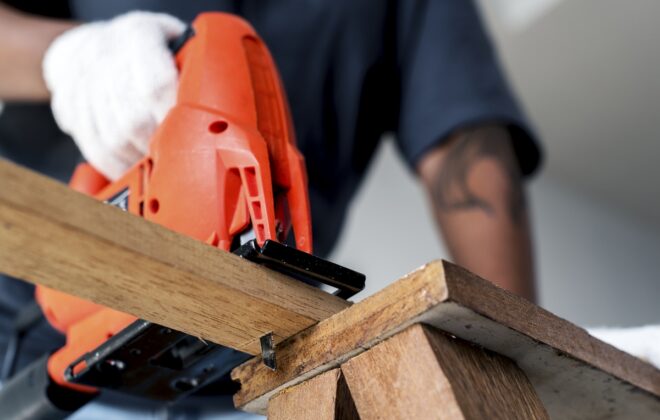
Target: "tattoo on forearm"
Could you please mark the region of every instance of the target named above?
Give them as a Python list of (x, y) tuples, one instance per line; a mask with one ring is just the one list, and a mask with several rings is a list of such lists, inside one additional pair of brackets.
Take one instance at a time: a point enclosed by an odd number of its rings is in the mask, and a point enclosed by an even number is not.
[(524, 216), (526, 206), (524, 193), (522, 188), (520, 172), (513, 154), (508, 133), (503, 129), (496, 127), (468, 129), (452, 144), (443, 164), (434, 180), (432, 193), (436, 205), (440, 211), (449, 212), (464, 210), (479, 209), (491, 216), (495, 216), (495, 205), (481, 197), (471, 190), (468, 181), (469, 176), (476, 164), (486, 159), (494, 160), (502, 170), (506, 177), (508, 186), (505, 199), (509, 217), (518, 225)]

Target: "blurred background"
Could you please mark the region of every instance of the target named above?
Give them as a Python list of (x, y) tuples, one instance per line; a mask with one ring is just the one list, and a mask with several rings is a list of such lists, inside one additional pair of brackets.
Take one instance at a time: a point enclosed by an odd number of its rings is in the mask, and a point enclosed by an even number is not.
[[(629, 326), (660, 322), (660, 148), (660, 29), (657, 19), (660, 14), (660, 1), (638, 0), (634, 4), (613, 0), (480, 0), (480, 5), (510, 80), (542, 140), (546, 154), (544, 168), (528, 183), (536, 245), (537, 274), (541, 306), (582, 326)], [(424, 192), (397, 154), (391, 138), (381, 146), (351, 213), (332, 259), (367, 274), (367, 288), (356, 299), (368, 296), (420, 265), (437, 258), (448, 258), (436, 234)]]

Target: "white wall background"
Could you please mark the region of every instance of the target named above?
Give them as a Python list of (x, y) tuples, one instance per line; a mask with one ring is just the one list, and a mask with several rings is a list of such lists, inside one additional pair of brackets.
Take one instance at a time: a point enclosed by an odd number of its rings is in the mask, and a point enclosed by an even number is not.
[[(660, 2), (645, 0), (618, 2), (614, 0), (587, 0), (576, 2), (557, 0), (481, 0), (482, 5), (510, 79), (538, 129), (546, 150), (546, 166), (528, 186), (531, 196), (536, 244), (537, 269), (541, 305), (553, 312), (583, 326), (627, 326), (660, 322), (660, 187), (660, 123), (660, 28), (657, 24)], [(370, 295), (407, 272), (435, 258), (447, 258), (426, 205), (426, 196), (410, 172), (403, 165), (390, 141), (382, 146), (353, 208), (333, 258), (340, 263), (367, 273), (367, 288), (357, 299)]]

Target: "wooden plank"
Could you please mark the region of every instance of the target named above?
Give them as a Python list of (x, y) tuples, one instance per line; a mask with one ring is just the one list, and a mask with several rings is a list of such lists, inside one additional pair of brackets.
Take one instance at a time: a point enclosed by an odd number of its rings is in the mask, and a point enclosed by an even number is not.
[(0, 159), (0, 272), (53, 288), (211, 341), (253, 354), (259, 353), (258, 337), (272, 331), (277, 342), (347, 307), (347, 302), (282, 275), (200, 242), (173, 232), (73, 191), (63, 185)]
[(272, 397), (268, 404), (268, 420), (304, 420), (308, 419), (323, 420), (360, 420), (347, 386), (339, 368), (333, 369), (302, 383), (287, 389)]
[(549, 419), (541, 402), (525, 374), (509, 359), (422, 325), (416, 324), (344, 363), (341, 367), (362, 420), (393, 418), (453, 420), (458, 419)]
[(241, 383), (241, 389), (234, 397), (236, 406), (248, 411), (264, 412), (269, 397), (275, 392), (335, 367), (414, 323), (425, 323), (513, 359), (521, 367), (535, 387), (551, 417), (567, 419), (602, 418), (648, 418), (660, 412), (660, 371), (651, 366), (592, 337), (584, 330), (450, 263), (437, 260), (408, 275), (374, 295), (286, 340), (276, 348), (279, 364), (276, 373), (264, 369), (257, 358), (247, 362), (233, 371), (232, 376)]

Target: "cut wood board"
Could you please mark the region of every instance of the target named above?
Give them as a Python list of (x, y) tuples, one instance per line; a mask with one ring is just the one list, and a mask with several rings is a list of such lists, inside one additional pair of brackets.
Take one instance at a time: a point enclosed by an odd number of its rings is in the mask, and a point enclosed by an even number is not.
[[(479, 419), (504, 420), (548, 420), (548, 415), (527, 376), (509, 359), (424, 325), (416, 324), (342, 364), (341, 371), (348, 385), (352, 399), (362, 420), (390, 418), (395, 419), (417, 419), (456, 420)], [(269, 414), (273, 402), (272, 398), (269, 403)]]
[(268, 420), (360, 420), (346, 383), (339, 369), (334, 369), (319, 375), (307, 381), (285, 390), (270, 399), (268, 409)]
[(392, 284), (378, 293), (286, 340), (276, 347), (278, 370), (273, 372), (263, 366), (257, 357), (234, 369), (232, 376), (241, 383), (241, 388), (234, 398), (236, 406), (247, 411), (265, 413), (268, 399), (277, 392), (335, 367), (415, 323), (425, 323), (513, 359), (529, 377), (552, 419), (609, 419), (657, 418), (660, 411), (660, 371), (650, 365), (592, 337), (584, 330), (448, 262), (436, 261), (425, 266)]
[(347, 307), (350, 303), (322, 291), (203, 243), (176, 233), (71, 190), (63, 185), (6, 161), (0, 160), (0, 272), (65, 292), (168, 327), (252, 354), (259, 354), (259, 337), (273, 331), (275, 343)]

